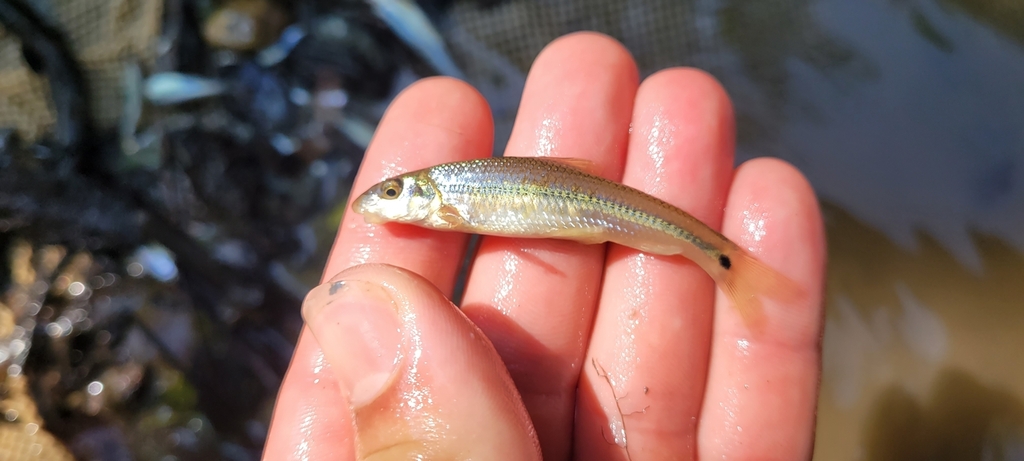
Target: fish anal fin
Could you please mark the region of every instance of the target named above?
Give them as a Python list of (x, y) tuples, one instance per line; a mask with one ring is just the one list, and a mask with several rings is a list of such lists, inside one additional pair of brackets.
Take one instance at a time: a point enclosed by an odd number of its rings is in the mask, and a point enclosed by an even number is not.
[(581, 158), (565, 157), (539, 157), (537, 158), (555, 163), (593, 175), (598, 175), (598, 167), (593, 161)]
[(575, 237), (574, 240), (580, 243), (587, 245), (602, 244), (608, 241), (607, 237), (600, 233), (592, 233), (594, 234), (583, 235)]
[(644, 253), (663, 256), (671, 256), (680, 254), (680, 246), (677, 244), (668, 244), (653, 242), (649, 242), (636, 245), (638, 250)]
[(603, 230), (595, 228), (587, 228), (583, 229), (573, 228), (566, 229), (554, 230), (544, 235), (548, 238), (552, 238), (572, 241), (586, 245), (602, 244), (608, 242), (609, 238)]

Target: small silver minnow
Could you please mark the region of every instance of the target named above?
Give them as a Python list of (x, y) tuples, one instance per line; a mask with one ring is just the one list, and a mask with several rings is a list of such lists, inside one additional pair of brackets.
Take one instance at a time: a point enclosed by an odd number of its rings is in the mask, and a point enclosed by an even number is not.
[(591, 174), (593, 166), (585, 159), (500, 157), (448, 163), (399, 175), (376, 184), (353, 201), (353, 209), (369, 223), (398, 222), (432, 229), (511, 237), (566, 239), (587, 244), (612, 242), (656, 255), (681, 255), (695, 262), (709, 274), (730, 298), (749, 326), (757, 326), (761, 320), (760, 295), (789, 302), (803, 293), (798, 285), (780, 273), (765, 265), (721, 234), (679, 208), (638, 190)]

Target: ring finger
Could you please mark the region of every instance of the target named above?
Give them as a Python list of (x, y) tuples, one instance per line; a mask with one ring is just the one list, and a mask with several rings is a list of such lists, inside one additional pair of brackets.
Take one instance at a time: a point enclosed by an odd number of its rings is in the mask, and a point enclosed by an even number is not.
[[(578, 459), (692, 459), (696, 456), (697, 420), (701, 408), (707, 371), (715, 290), (713, 280), (694, 263), (679, 256), (654, 256), (617, 245), (610, 247), (601, 300), (580, 387), (576, 453)], [(720, 227), (733, 168), (733, 117), (730, 101), (723, 88), (706, 73), (690, 69), (671, 69), (651, 76), (640, 86), (633, 116), (634, 131), (630, 141), (623, 182), (677, 206), (715, 229)]]

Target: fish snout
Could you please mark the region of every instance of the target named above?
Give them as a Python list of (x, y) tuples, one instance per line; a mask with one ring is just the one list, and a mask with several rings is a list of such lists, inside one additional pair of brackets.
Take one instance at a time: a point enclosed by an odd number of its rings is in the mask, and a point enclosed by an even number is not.
[(363, 193), (354, 200), (352, 204), (352, 209), (355, 213), (363, 215), (366, 211), (368, 205), (369, 197), (369, 193)]

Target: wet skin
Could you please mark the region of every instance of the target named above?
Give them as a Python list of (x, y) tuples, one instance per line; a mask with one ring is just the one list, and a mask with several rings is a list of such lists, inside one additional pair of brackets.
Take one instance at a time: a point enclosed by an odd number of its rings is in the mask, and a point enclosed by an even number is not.
[[(821, 296), (825, 255), (821, 215), (812, 190), (798, 170), (776, 159), (756, 159), (733, 168), (734, 120), (729, 98), (715, 79), (695, 69), (667, 69), (640, 82), (634, 61), (621, 45), (602, 35), (583, 33), (564, 37), (547, 46), (532, 66), (506, 156), (549, 155), (590, 159), (605, 178), (625, 183), (686, 210), (801, 285), (809, 295), (796, 304), (765, 303), (766, 329), (753, 335), (708, 275), (686, 258), (654, 256), (616, 245), (587, 245), (562, 241), (485, 237), (474, 260), (460, 312), (448, 301), (469, 235), (434, 231), (396, 224), (368, 224), (356, 213), (346, 213), (324, 272), (325, 285), (313, 290), (302, 309), (307, 323), (279, 395), (264, 456), (268, 460), (405, 459), (418, 454), (427, 459), (541, 459), (553, 460), (810, 459), (820, 370)], [(494, 131), (486, 103), (469, 85), (441, 77), (416, 83), (393, 101), (368, 151), (353, 189), (357, 193), (390, 176), (444, 162), (489, 156)]]

